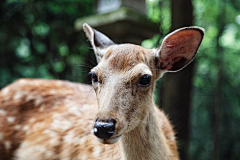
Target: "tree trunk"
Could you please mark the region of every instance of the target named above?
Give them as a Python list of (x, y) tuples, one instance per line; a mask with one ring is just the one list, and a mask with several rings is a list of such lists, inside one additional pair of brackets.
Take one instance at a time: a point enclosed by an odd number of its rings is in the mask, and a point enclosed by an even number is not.
[[(193, 74), (194, 64), (193, 62), (182, 70), (176, 73), (167, 73), (164, 78), (164, 81), (162, 85), (162, 90), (160, 94), (162, 100), (160, 105), (169, 116), (172, 123), (175, 127), (175, 130), (177, 134), (180, 155), (180, 159), (188, 160), (188, 149), (190, 125), (189, 124), (190, 114), (191, 98), (192, 80)], [(191, 0), (171, 0), (172, 23), (171, 30), (172, 31), (178, 28), (187, 26), (191, 26), (193, 22), (193, 8)]]
[(220, 151), (222, 143), (221, 142), (222, 133), (221, 128), (222, 128), (223, 110), (223, 101), (224, 103), (223, 96), (223, 91), (224, 63), (224, 48), (219, 44), (219, 40), (222, 35), (224, 31), (225, 25), (226, 11), (225, 0), (223, 0), (220, 4), (219, 2), (219, 7), (221, 7), (217, 20), (218, 22), (217, 26), (219, 30), (218, 29), (217, 40), (218, 40), (216, 54), (217, 54), (216, 59), (217, 68), (218, 72), (216, 76), (217, 78), (216, 82), (216, 86), (215, 93), (216, 91), (215, 100), (215, 104), (213, 105), (212, 118), (212, 130), (213, 148), (213, 154), (212, 159), (215, 160), (226, 159), (221, 156), (221, 155)]

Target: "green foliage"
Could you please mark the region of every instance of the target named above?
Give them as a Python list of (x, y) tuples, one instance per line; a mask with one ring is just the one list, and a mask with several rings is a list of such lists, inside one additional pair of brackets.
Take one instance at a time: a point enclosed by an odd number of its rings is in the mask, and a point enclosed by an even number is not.
[[(239, 147), (240, 148), (239, 136), (240, 130), (238, 126), (240, 119), (240, 95), (239, 91), (240, 83), (240, 76), (239, 72), (240, 64), (240, 1), (238, 0), (225, 1), (217, 0), (210, 1), (206, 0), (193, 0), (194, 12), (194, 17), (195, 25), (205, 28), (205, 36), (195, 61), (195, 75), (193, 79), (192, 105), (191, 118), (191, 134), (189, 148), (189, 155), (190, 159), (201, 160), (214, 159), (213, 154), (217, 144), (219, 147), (219, 159), (224, 160), (229, 159), (240, 159)], [(160, 31), (164, 31), (163, 34), (156, 35), (151, 39), (143, 41), (142, 45), (147, 48), (157, 47), (169, 30), (171, 23), (170, 19), (171, 13), (169, 5), (170, 1), (154, 0), (147, 0), (148, 10), (148, 16), (154, 21), (159, 23)], [(215, 127), (214, 117), (216, 114), (220, 114), (220, 125)], [(219, 99), (218, 95), (219, 87), (221, 88), (221, 106), (216, 106), (216, 103)], [(158, 87), (155, 93), (155, 97), (159, 97), (159, 91), (161, 86), (158, 82)], [(219, 113), (215, 113), (214, 107), (221, 111)], [(214, 140), (218, 136), (219, 140), (218, 145)], [(220, 86), (218, 83), (221, 78), (223, 83)], [(215, 128), (220, 128), (216, 135)], [(155, 98), (156, 102), (160, 102), (158, 98)], [(222, 72), (222, 77), (217, 76)]]
[(88, 54), (88, 44), (85, 35), (75, 32), (73, 28), (74, 22), (77, 18), (88, 15), (93, 13), (93, 0), (53, 0), (49, 1), (37, 0), (30, 1), (26, 0), (9, 0), (0, 2), (0, 56), (0, 88), (19, 78), (25, 77), (32, 78), (44, 78), (65, 79), (82, 82), (86, 81), (87, 73), (82, 71), (88, 70), (86, 68), (77, 66), (84, 63), (86, 55)]
[(142, 46), (146, 48), (151, 48), (158, 47), (160, 43), (160, 42), (164, 37), (169, 32), (171, 24), (171, 14), (170, 1), (156, 0), (146, 0), (147, 10), (147, 17), (153, 21), (159, 24), (159, 34), (157, 34), (151, 39), (145, 40), (142, 42)]
[[(191, 121), (192, 125), (192, 135), (190, 147), (190, 151), (191, 159), (200, 159), (204, 160), (213, 158), (214, 144), (219, 146), (219, 159), (223, 160), (228, 159), (239, 159), (240, 155), (237, 149), (240, 145), (239, 141), (235, 141), (239, 136), (240, 129), (236, 127), (240, 119), (239, 112), (239, 96), (240, 76), (238, 69), (240, 66), (240, 41), (239, 37), (240, 31), (240, 25), (237, 20), (237, 18), (240, 14), (239, 9), (238, 11), (230, 1), (222, 1), (216, 0), (212, 1), (202, 0), (194, 0), (194, 14), (196, 25), (203, 27), (206, 31), (205, 37), (200, 49), (199, 54), (196, 59), (196, 67), (195, 76), (193, 82), (194, 87), (192, 115)], [(219, 119), (220, 123), (220, 126), (215, 126), (214, 117), (217, 114), (221, 117)], [(213, 140), (217, 135), (220, 140), (218, 144)], [(222, 90), (220, 99), (216, 96), (219, 94), (219, 86)], [(221, 106), (216, 106), (216, 101), (218, 101), (221, 100)], [(214, 113), (214, 106), (220, 111), (219, 113)], [(219, 128), (219, 133), (214, 134), (216, 128)], [(233, 0), (231, 1), (239, 4), (240, 0)], [(223, 81), (221, 85), (217, 84), (220, 80)], [(221, 77), (218, 76), (219, 73), (223, 73)]]

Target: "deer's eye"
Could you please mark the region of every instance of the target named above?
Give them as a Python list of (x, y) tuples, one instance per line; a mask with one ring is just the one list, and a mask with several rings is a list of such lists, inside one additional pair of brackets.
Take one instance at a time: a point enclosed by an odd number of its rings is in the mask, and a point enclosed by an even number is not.
[(151, 77), (153, 76), (149, 75), (146, 75), (142, 76), (139, 82), (139, 85), (142, 86), (149, 86), (151, 82)]
[(96, 74), (92, 72), (88, 73), (91, 75), (91, 78), (93, 82), (98, 82), (98, 78)]

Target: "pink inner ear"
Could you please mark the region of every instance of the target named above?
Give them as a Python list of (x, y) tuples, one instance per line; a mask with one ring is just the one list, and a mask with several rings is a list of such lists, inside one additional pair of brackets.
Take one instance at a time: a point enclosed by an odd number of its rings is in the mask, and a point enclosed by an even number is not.
[(160, 49), (160, 58), (161, 56), (160, 64), (157, 65), (163, 70), (171, 71), (175, 71), (180, 69), (186, 65), (194, 58), (203, 37), (203, 36), (199, 30), (193, 29), (182, 29), (184, 30), (179, 30), (171, 34), (164, 39)]

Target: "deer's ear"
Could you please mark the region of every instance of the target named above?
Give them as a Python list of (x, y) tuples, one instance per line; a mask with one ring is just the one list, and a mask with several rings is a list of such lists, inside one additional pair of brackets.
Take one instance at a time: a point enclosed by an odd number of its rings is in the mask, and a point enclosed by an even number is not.
[(157, 63), (157, 67), (163, 71), (177, 71), (181, 69), (191, 62), (195, 56), (202, 41), (204, 34), (204, 29), (197, 27), (189, 27), (185, 28), (182, 28), (177, 30), (172, 33), (171, 33), (165, 37), (161, 45), (157, 50), (157, 55), (156, 55), (158, 58)]
[(100, 32), (96, 30), (91, 27), (86, 23), (84, 23), (83, 26), (83, 28), (87, 37), (89, 40), (94, 50), (96, 57), (98, 63), (99, 63), (101, 59), (104, 54), (105, 51), (103, 50), (105, 49), (111, 45), (115, 45), (113, 44), (115, 43), (106, 36)]

